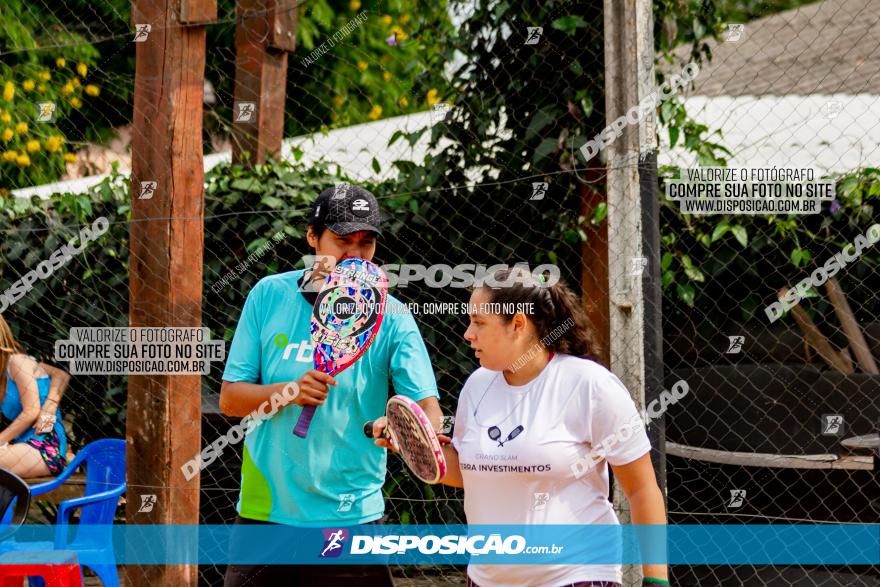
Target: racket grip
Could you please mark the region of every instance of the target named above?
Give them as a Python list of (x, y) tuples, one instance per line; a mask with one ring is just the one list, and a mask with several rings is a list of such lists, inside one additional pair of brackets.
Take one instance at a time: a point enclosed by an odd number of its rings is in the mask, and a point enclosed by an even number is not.
[(304, 406), (293, 431), (293, 434), (301, 438), (306, 438), (310, 424), (315, 412), (316, 406), (310, 405)]
[(369, 438), (373, 438), (373, 425), (374, 421), (369, 421), (364, 424), (363, 431), (365, 435)]

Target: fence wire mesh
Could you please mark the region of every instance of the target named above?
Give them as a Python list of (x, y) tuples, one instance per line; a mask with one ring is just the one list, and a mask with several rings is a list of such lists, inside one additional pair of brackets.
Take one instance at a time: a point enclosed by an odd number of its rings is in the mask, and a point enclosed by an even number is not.
[[(691, 392), (665, 412), (667, 503), (671, 524), (874, 523), (878, 516), (876, 459), (843, 441), (879, 431), (878, 376), (869, 359), (880, 360), (880, 248), (865, 246), (845, 257), (832, 281), (814, 272), (878, 222), (880, 139), (880, 23), (873, 0), (828, 0), (811, 3), (702, 2), (697, 8), (670, 0), (655, 6), (658, 83), (696, 59), (701, 72), (679, 95), (658, 104), (660, 189), (690, 166), (813, 168), (836, 184), (836, 197), (816, 215), (688, 215), (661, 195), (659, 272), (644, 271), (642, 287), (662, 289), (663, 388), (684, 379)], [(595, 258), (608, 216), (627, 212), (604, 206), (606, 171), (602, 154), (586, 161), (579, 149), (605, 128), (602, 2), (573, 0), (539, 3), (307, 2), (295, 7), (297, 48), (287, 56), (284, 137), (280, 160), (248, 169), (229, 164), (231, 147), (240, 137), (235, 37), (247, 23), (230, 0), (220, 0), (216, 21), (207, 24), (202, 143), (206, 156), (202, 324), (229, 343), (246, 295), (264, 276), (303, 267), (307, 213), (319, 192), (342, 181), (365, 186), (378, 196), (388, 230), (379, 241), (376, 263), (448, 264), (551, 263), (581, 296), (592, 317), (602, 317), (603, 262)], [(127, 1), (35, 3), (10, 0), (0, 19), (2, 245), (3, 317), (29, 354), (54, 366), (54, 341), (66, 339), (73, 326), (128, 326), (130, 311), (129, 268), (144, 259), (130, 259), (131, 201), (149, 196), (150, 184), (130, 186), (131, 140), (157, 131), (132, 125), (136, 46), (181, 25), (174, 21), (139, 23)], [(127, 376), (75, 375), (61, 403), (71, 455), (98, 438), (125, 437), (127, 413)], [(877, 570), (862, 567), (750, 566), (673, 566), (675, 585), (877, 585)], [(389, 458), (385, 492), (387, 523), (465, 523), (461, 490), (422, 484), (395, 458)], [(435, 370), (444, 413), (453, 415), (459, 390), (476, 365), (463, 337), (467, 316), (429, 312), (415, 315)], [(231, 523), (240, 486), (241, 445), (228, 449), (201, 473), (199, 523)], [(98, 218), (107, 218), (107, 230), (13, 301), (9, 289)], [(237, 420), (223, 415), (217, 405), (222, 372), (216, 365), (202, 380), (202, 447), (225, 435)], [(462, 567), (395, 567), (400, 584), (457, 584), (465, 582)], [(429, 287), (422, 282), (391, 292), (402, 301), (417, 304), (467, 301), (467, 290)], [(814, 277), (797, 304), (771, 323), (764, 309), (808, 276)], [(128, 484), (126, 499), (148, 504), (158, 488)], [(200, 585), (222, 585), (223, 567), (200, 567)], [(52, 522), (56, 506), (41, 500), (34, 521)]]

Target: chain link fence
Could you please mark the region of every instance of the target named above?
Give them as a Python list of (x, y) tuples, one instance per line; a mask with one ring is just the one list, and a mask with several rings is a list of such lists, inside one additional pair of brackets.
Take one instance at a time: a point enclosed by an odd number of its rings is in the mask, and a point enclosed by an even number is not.
[[(677, 203), (662, 208), (664, 285), (663, 332), (666, 387), (683, 378), (693, 392), (667, 411), (666, 424), (669, 520), (678, 524), (874, 524), (878, 515), (876, 462), (869, 447), (847, 439), (876, 433), (880, 424), (878, 362), (880, 358), (879, 249), (875, 246), (880, 188), (875, 164), (880, 160), (880, 80), (876, 58), (878, 20), (871, 2), (823, 1), (744, 23), (730, 23), (720, 43), (710, 42), (712, 61), (703, 67), (687, 99), (688, 113), (721, 136), (716, 140), (728, 149), (726, 165), (732, 169), (811, 169), (837, 186), (834, 200), (823, 202), (820, 214), (791, 216), (680, 216)], [(816, 566), (739, 566), (735, 567), (675, 567), (676, 582), (683, 585), (877, 585), (877, 569)], [(701, 164), (669, 144), (675, 138), (665, 137), (660, 163), (683, 169)], [(798, 291), (799, 304), (784, 303), (783, 288)]]
[[(726, 28), (723, 43), (709, 42), (712, 58), (682, 96), (659, 104), (661, 194), (675, 169), (700, 166), (816, 168), (836, 185), (836, 199), (811, 216), (684, 215), (676, 203), (661, 199), (659, 274), (644, 273), (645, 286), (662, 288), (664, 388), (685, 379), (691, 392), (665, 413), (669, 520), (672, 524), (871, 523), (877, 519), (875, 460), (843, 441), (878, 431), (878, 378), (865, 356), (880, 360), (879, 248), (866, 246), (833, 277), (841, 296), (819, 284), (772, 324), (764, 310), (784, 287), (792, 288), (879, 221), (880, 172), (870, 166), (880, 154), (877, 16), (869, 0), (825, 1)], [(594, 315), (601, 315), (592, 284), (603, 280), (594, 254), (610, 210), (602, 204), (607, 173), (601, 155), (585, 162), (578, 150), (605, 127), (602, 2), (554, 2), (510, 8), (458, 3), (448, 7), (409, 3), (388, 7), (354, 1), (298, 5), (297, 48), (288, 58), (285, 141), (279, 161), (247, 170), (228, 164), (240, 109), (235, 102), (236, 28), (242, 25), (232, 2), (220, 1), (217, 20), (208, 25), (203, 140), (206, 156), (202, 324), (229, 343), (247, 293), (265, 275), (303, 267), (306, 215), (318, 193), (342, 181), (367, 186), (380, 200), (388, 229), (379, 242), (376, 263), (446, 264), (553, 263)], [(127, 1), (19, 6), (18, 20), (2, 17), (3, 120), (0, 189), (19, 191), (0, 200), (4, 291), (100, 216), (108, 219), (109, 229), (2, 311), (28, 352), (51, 362), (55, 340), (66, 339), (73, 326), (128, 326), (130, 200), (149, 196), (150, 185), (129, 186), (131, 136), (148, 131), (131, 125), (135, 42), (148, 42), (168, 24), (133, 22)], [(127, 377), (74, 376), (62, 404), (72, 452), (100, 437), (125, 437)], [(826, 567), (680, 567), (672, 569), (675, 585), (877, 585), (871, 569)], [(464, 523), (461, 490), (418, 483), (396, 457), (389, 457), (385, 490), (387, 523)], [(435, 368), (444, 413), (453, 415), (459, 390), (476, 365), (463, 338), (467, 316), (427, 312), (415, 316)], [(200, 523), (231, 523), (239, 491), (241, 446), (229, 448), (200, 474)], [(225, 435), (238, 420), (223, 416), (217, 404), (222, 372), (216, 365), (202, 380), (202, 447)], [(401, 584), (464, 584), (462, 567), (396, 567)], [(467, 290), (429, 287), (422, 282), (390, 292), (406, 303), (467, 302)], [(223, 567), (202, 566), (200, 584), (221, 585)], [(658, 66), (661, 76), (676, 72), (694, 56), (670, 50), (677, 70)], [(677, 21), (656, 14), (658, 46)], [(157, 488), (129, 485), (126, 499), (141, 500)], [(147, 39), (138, 39), (139, 24), (151, 24)], [(87, 177), (109, 172), (102, 182)]]

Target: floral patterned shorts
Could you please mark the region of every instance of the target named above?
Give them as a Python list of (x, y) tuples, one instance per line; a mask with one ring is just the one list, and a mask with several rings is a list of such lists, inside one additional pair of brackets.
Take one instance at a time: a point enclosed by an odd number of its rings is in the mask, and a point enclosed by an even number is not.
[(54, 430), (50, 432), (31, 439), (26, 441), (26, 444), (35, 448), (39, 451), (49, 470), (52, 476), (57, 475), (63, 470), (66, 465), (66, 455), (61, 454), (60, 449), (60, 442), (57, 434)]

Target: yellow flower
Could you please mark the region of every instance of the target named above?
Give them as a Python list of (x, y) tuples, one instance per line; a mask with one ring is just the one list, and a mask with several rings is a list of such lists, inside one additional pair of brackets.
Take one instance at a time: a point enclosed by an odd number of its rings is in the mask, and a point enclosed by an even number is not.
[(12, 101), (14, 97), (15, 93), (15, 88), (14, 84), (10, 81), (6, 81), (4, 85), (3, 94), (3, 99), (6, 101)]
[(427, 93), (427, 105), (432, 106), (440, 101), (438, 95), (438, 90), (435, 88), (431, 88)]
[(360, 60), (357, 62), (357, 66), (359, 70), (364, 71), (368, 68), (368, 64), (366, 61)]
[(3, 111), (0, 115), (0, 121), (7, 123), (11, 122), (11, 115), (7, 112)]
[(381, 18), (382, 22), (385, 26), (390, 26), (392, 22), (393, 21), (391, 16), (389, 15), (385, 15)]
[(69, 102), (70, 102), (71, 106), (75, 108), (80, 108), (82, 105), (82, 101), (77, 97), (72, 97)]
[(45, 93), (46, 89), (45, 85), (41, 84), (40, 83), (37, 87), (37, 91), (40, 93)]
[(71, 82), (74, 87), (80, 87), (81, 85), (80, 79), (76, 77), (72, 78), (70, 84)]
[(9, 142), (14, 136), (14, 132), (10, 127), (9, 129), (8, 127), (3, 130), (2, 134), (2, 138), (4, 142)]
[(24, 167), (30, 165), (30, 160), (29, 156), (25, 153), (21, 153), (23, 154), (18, 155), (16, 159), (16, 163), (20, 166)]
[(360, 9), (361, 5), (361, 4), (360, 0), (351, 0), (350, 5), (350, 9), (352, 10), (356, 10)]
[(333, 101), (333, 105), (338, 108), (342, 106), (345, 102), (345, 98), (342, 96), (336, 95), (338, 96), (334, 96)]
[(404, 96), (402, 96), (399, 100), (398, 102), (400, 106), (406, 108), (409, 104), (408, 99)]
[(76, 67), (76, 71), (81, 77), (85, 77), (87, 74), (87, 68), (86, 64), (82, 63), (78, 63)]
[(384, 72), (383, 73), (383, 79), (386, 81), (390, 81), (392, 77), (392, 75), (390, 72), (386, 71)]
[(63, 95), (67, 95), (73, 93), (75, 89), (72, 83), (68, 82), (61, 88), (61, 92)]
[(91, 84), (87, 84), (84, 89), (86, 94), (92, 96), (98, 96), (100, 92), (99, 88), (95, 85)]
[(41, 148), (40, 144), (38, 140), (31, 140), (26, 142), (26, 150), (30, 153), (34, 153), (39, 152)]
[(26, 91), (31, 91), (33, 90), (35, 86), (35, 82), (33, 80), (27, 79), (29, 80), (25, 80), (22, 84), (22, 88)]
[(64, 140), (62, 136), (57, 135), (53, 135), (46, 139), (45, 144), (45, 148), (47, 152), (54, 153), (60, 151), (62, 145)]
[(43, 71), (38, 74), (39, 79), (43, 81), (48, 81), (51, 79), (51, 75), (49, 71)]
[(377, 105), (372, 107), (371, 111), (369, 112), (368, 117), (372, 120), (377, 120), (381, 116), (382, 112), (382, 107)]
[(18, 156), (18, 155), (17, 151), (13, 150), (8, 150), (3, 153), (2, 157), (4, 161), (11, 162), (16, 160)]
[(391, 27), (391, 31), (395, 36), (396, 40), (399, 42), (404, 40), (407, 38), (407, 34), (398, 26), (394, 25), (396, 26)]
[(404, 14), (399, 17), (399, 22), (402, 24), (407, 24), (410, 20), (410, 16), (406, 14)]
[(69, 163), (73, 163), (76, 162), (77, 158), (75, 154), (73, 153), (65, 153), (63, 156), (64, 161)]
[(61, 57), (60, 57), (56, 59), (56, 63), (57, 67), (61, 68), (65, 67), (66, 63), (66, 62), (65, 58)]
[(24, 134), (28, 132), (28, 126), (26, 122), (20, 122), (16, 124), (15, 129), (16, 133), (20, 134)]

